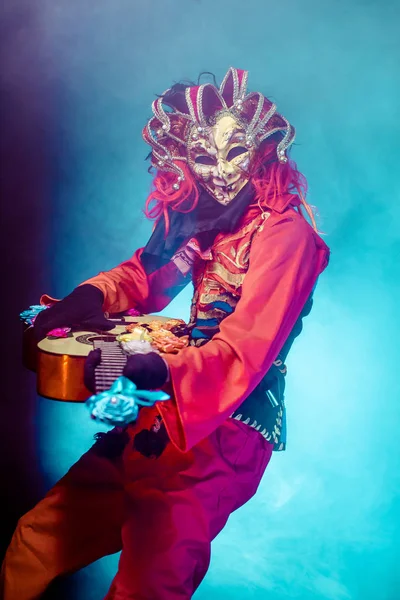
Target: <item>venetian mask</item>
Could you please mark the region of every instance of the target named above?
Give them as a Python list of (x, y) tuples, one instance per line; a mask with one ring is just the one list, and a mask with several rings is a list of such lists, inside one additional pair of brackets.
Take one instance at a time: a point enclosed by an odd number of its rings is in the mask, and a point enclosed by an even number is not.
[(249, 180), (249, 171), (255, 152), (255, 146), (246, 147), (246, 132), (233, 115), (224, 113), (220, 116), (213, 125), (201, 131), (195, 127), (190, 135), (188, 145), (188, 163), (197, 180), (214, 197), (216, 201), (224, 205), (228, 205)]
[(244, 187), (249, 180), (255, 156), (261, 143), (271, 135), (280, 132), (282, 137), (276, 148), (276, 159), (282, 163), (287, 162), (286, 152), (295, 139), (295, 130), (284, 116), (278, 113), (276, 105), (259, 92), (247, 92), (247, 71), (230, 68), (219, 88), (210, 83), (193, 86), (178, 84), (167, 90), (152, 103), (153, 114), (143, 130), (143, 139), (152, 147), (151, 158), (152, 166), (159, 171), (168, 173), (172, 193), (179, 205), (178, 193), (185, 178), (186, 162), (199, 184), (219, 203), (227, 206)]

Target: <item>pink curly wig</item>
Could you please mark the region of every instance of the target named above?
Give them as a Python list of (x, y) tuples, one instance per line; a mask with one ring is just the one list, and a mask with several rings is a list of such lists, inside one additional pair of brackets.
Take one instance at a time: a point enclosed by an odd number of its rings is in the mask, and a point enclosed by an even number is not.
[[(303, 208), (307, 214), (314, 228), (317, 230), (313, 211), (306, 200), (307, 182), (304, 176), (299, 172), (295, 163), (287, 157), (282, 157), (294, 140), (294, 129), (284, 117), (276, 112), (276, 105), (259, 93), (252, 93), (245, 95), (247, 80), (247, 72), (231, 68), (228, 72), (219, 90), (211, 84), (202, 85), (178, 83), (173, 86), (153, 103), (154, 115), (144, 129), (143, 134), (145, 141), (152, 146), (152, 167), (155, 171), (152, 188), (145, 205), (145, 215), (149, 218), (157, 221), (164, 215), (167, 234), (169, 227), (168, 209), (184, 213), (190, 212), (197, 206), (199, 199), (199, 192), (196, 181), (184, 158), (186, 150), (185, 140), (192, 123), (188, 117), (190, 111), (196, 116), (202, 126), (206, 115), (210, 117), (224, 107), (232, 107), (234, 111), (240, 106), (241, 115), (250, 125), (250, 130), (258, 122), (266, 123), (262, 129), (255, 129), (261, 140), (251, 170), (247, 175), (252, 179), (256, 194), (255, 198), (259, 203), (286, 193), (297, 194), (300, 203), (293, 202), (304, 217)], [(172, 112), (165, 112), (163, 104), (169, 106)]]

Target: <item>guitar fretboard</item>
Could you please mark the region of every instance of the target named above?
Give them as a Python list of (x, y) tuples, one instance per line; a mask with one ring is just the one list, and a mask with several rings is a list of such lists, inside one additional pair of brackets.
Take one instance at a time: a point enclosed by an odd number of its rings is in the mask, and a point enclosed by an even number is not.
[(95, 369), (95, 389), (96, 393), (102, 392), (110, 388), (116, 379), (121, 376), (126, 363), (127, 357), (117, 341), (95, 340), (93, 343), (94, 349), (100, 348), (101, 352), (101, 362)]

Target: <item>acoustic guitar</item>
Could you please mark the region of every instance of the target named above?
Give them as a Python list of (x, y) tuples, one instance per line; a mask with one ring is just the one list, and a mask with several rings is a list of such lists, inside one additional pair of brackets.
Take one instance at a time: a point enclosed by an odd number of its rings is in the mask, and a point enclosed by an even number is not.
[(53, 400), (80, 402), (86, 401), (91, 394), (84, 384), (84, 366), (87, 355), (95, 348), (102, 348), (102, 364), (97, 374), (96, 385), (100, 381), (96, 391), (107, 389), (122, 372), (126, 357), (117, 341), (117, 337), (125, 332), (128, 325), (145, 326), (152, 322), (160, 322), (160, 326), (165, 323), (175, 321), (164, 317), (149, 315), (131, 317), (125, 316), (117, 320), (115, 328), (107, 332), (97, 332), (84, 330), (72, 331), (69, 338), (46, 338), (37, 343), (34, 337), (32, 326), (25, 326), (23, 337), (23, 363), (29, 369), (37, 373), (37, 391), (39, 395)]

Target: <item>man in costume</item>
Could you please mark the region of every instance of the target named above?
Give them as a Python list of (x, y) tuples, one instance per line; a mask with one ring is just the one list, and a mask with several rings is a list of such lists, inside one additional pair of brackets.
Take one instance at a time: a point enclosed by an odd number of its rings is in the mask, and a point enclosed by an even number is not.
[[(96, 329), (110, 329), (105, 313), (120, 313), (134, 307), (142, 313), (160, 312), (192, 280), (194, 291), (189, 327), (191, 344), (175, 355), (142, 354), (129, 357), (123, 374), (143, 389), (167, 389), (171, 399), (140, 411), (137, 422), (104, 435), (19, 523), (2, 566), (2, 588), (5, 600), (31, 600), (38, 598), (56, 576), (77, 570), (105, 555), (122, 550), (118, 571), (106, 596), (107, 600), (147, 599), (174, 600), (190, 599), (208, 570), (211, 542), (224, 526), (230, 514), (254, 496), (273, 451), (286, 449), (284, 386), (286, 358), (295, 337), (301, 332), (303, 318), (311, 311), (312, 295), (318, 277), (328, 263), (329, 250), (316, 232), (312, 213), (305, 199), (306, 181), (287, 154), (295, 135), (294, 128), (261, 93), (247, 93), (247, 72), (231, 68), (220, 86), (176, 84), (153, 102), (153, 115), (144, 129), (144, 139), (152, 148), (151, 159), (155, 174), (145, 213), (157, 222), (147, 245), (122, 264), (81, 284), (69, 296), (37, 317), (35, 328), (39, 339), (55, 327), (82, 325)], [(99, 358), (95, 352), (87, 361), (87, 385)], [(304, 217), (307, 212), (313, 226)]]

